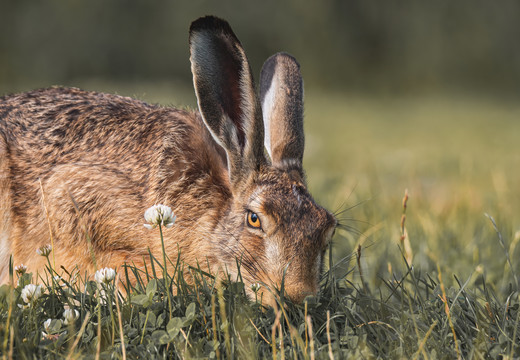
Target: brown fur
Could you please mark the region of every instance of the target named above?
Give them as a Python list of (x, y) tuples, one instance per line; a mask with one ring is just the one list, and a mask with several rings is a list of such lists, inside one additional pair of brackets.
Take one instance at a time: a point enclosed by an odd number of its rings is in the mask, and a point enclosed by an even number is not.
[[(178, 219), (173, 227), (164, 231), (166, 254), (174, 260), (180, 250), (182, 260), (189, 265), (208, 264), (212, 272), (224, 270), (236, 276), (236, 257), (241, 261), (242, 274), (247, 286), (258, 281), (273, 288), (279, 287), (285, 272), (286, 293), (299, 302), (307, 295), (316, 293), (322, 255), (336, 222), (333, 216), (314, 202), (305, 187), (301, 165), (295, 169), (275, 167), (263, 154), (263, 132), (262, 117), (251, 76), (239, 67), (250, 69), (240, 44), (227, 24), (219, 19), (209, 17), (198, 20), (191, 28), (192, 66), (201, 113), (150, 105), (130, 98), (69, 88), (51, 88), (0, 98), (0, 281), (6, 282), (8, 257), (12, 253), (15, 265), (23, 263), (32, 271), (42, 270), (46, 260), (34, 251), (53, 240), (56, 266), (74, 267), (92, 273), (95, 268), (89, 249), (90, 240), (98, 267), (119, 267), (127, 262), (142, 267), (150, 249), (155, 257), (162, 258), (158, 231), (144, 229), (144, 211), (153, 204), (160, 203), (171, 206)], [(197, 52), (203, 60), (205, 47), (195, 42), (197, 36), (217, 33), (238, 50), (236, 85), (229, 96), (230, 106), (221, 106), (205, 100), (218, 85), (219, 78), (208, 83), (206, 71), (192, 55)], [(248, 210), (257, 213), (262, 220), (262, 229), (252, 229), (246, 222)], [(263, 286), (262, 291), (266, 302), (273, 304), (274, 298)], [(236, 54), (227, 54), (226, 45), (219, 49), (233, 59)], [(207, 87), (203, 95), (201, 80)], [(210, 67), (222, 66), (216, 61)], [(271, 119), (271, 123), (284, 120)]]

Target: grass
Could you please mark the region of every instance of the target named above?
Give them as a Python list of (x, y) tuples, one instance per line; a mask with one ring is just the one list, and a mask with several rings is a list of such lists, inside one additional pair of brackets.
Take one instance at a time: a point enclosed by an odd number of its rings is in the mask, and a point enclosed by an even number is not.
[[(311, 191), (320, 203), (337, 212), (342, 226), (336, 235), (318, 298), (309, 298), (302, 306), (285, 302), (276, 309), (266, 309), (247, 298), (242, 283), (225, 280), (223, 285), (211, 275), (194, 269), (177, 266), (176, 259), (170, 259), (168, 281), (178, 288), (169, 305), (163, 274), (164, 259), (157, 259), (128, 295), (118, 296), (110, 282), (106, 287), (103, 302), (97, 284), (80, 275), (74, 283), (68, 274), (57, 284), (48, 273), (37, 279), (25, 273), (16, 287), (2, 286), (0, 290), (0, 352), (4, 358), (241, 358), (315, 359), (362, 358), (420, 359), (455, 358), (468, 359), (515, 358), (520, 356), (520, 301), (518, 293), (520, 224), (520, 154), (518, 150), (520, 105), (505, 100), (460, 96), (369, 97), (345, 94), (321, 94), (311, 90), (306, 93), (306, 166)], [(29, 282), (43, 284), (43, 295), (31, 306), (22, 309), (21, 289)], [(66, 307), (77, 309), (80, 317), (68, 325), (63, 324), (63, 312)], [(187, 271), (195, 280), (195, 286), (189, 286), (182, 280)], [(124, 280), (126, 271), (136, 270), (118, 268), (118, 276)], [(149, 101), (174, 98), (166, 93)], [(45, 332), (44, 321), (54, 319)], [(405, 209), (403, 199), (406, 189), (408, 194)]]

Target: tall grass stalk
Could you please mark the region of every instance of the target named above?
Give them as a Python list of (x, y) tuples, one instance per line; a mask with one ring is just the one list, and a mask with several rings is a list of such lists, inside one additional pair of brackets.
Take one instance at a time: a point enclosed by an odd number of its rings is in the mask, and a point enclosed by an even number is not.
[[(14, 267), (12, 254), (9, 258), (9, 281), (10, 287), (9, 285), (8, 306), (8, 310), (6, 323), (5, 325), (6, 329), (11, 329), (11, 324), (10, 324), (12, 316), (14, 303), (14, 288), (15, 290), (14, 281)], [(6, 354), (8, 354), (8, 350), (7, 348), (9, 339), (9, 335), (13, 336), (12, 331), (6, 331), (4, 335), (3, 347), (4, 351), (3, 350), (4, 355), (3, 358), (5, 359)]]
[(506, 259), (509, 266), (511, 272), (515, 280), (515, 286), (517, 293), (520, 289), (520, 283), (515, 271), (514, 267), (513, 267), (509, 253), (508, 247), (507, 247), (500, 231), (499, 230), (494, 218), (488, 214), (486, 212), (485, 216), (490, 220), (497, 235), (499, 240), (500, 245), (501, 245), (505, 252)]
[(418, 358), (421, 353), (425, 359), (429, 358), (424, 349), (426, 343), (429, 337), (432, 333), (435, 327), (437, 326), (438, 322), (436, 319), (433, 324), (430, 327), (423, 338), (419, 344), (418, 350), (414, 356), (413, 360), (419, 359)]
[(167, 257), (165, 249), (162, 225), (160, 222), (158, 225), (160, 233), (161, 242), (163, 258), (163, 274), (165, 286), (165, 290), (167, 294), (168, 299), (169, 313), (169, 320), (171, 320), (172, 316), (172, 305), (171, 292), (169, 282), (167, 267)]
[(332, 343), (330, 333), (330, 310), (327, 310), (327, 315), (326, 330), (328, 346), (328, 354), (330, 359), (333, 360), (334, 360), (334, 356), (332, 350)]
[[(211, 298), (211, 305), (212, 323), (213, 343), (213, 345), (218, 344), (218, 338), (216, 312), (216, 297), (215, 293), (212, 293)], [(220, 352), (218, 346), (215, 351), (216, 353), (217, 360), (221, 359), (220, 358)]]
[(227, 316), (226, 309), (226, 303), (224, 295), (223, 287), (217, 276), (216, 283), (219, 302), (220, 313), (222, 321), (221, 326), (223, 328), (225, 344), (226, 354), (227, 359), (232, 357), (230, 330), (231, 325)]
[(307, 315), (305, 319), (307, 327), (307, 330), (306, 337), (308, 332), (310, 351), (310, 359), (313, 360), (315, 359), (314, 350), (314, 340), (313, 333), (312, 320), (311, 316)]
[(52, 264), (54, 269), (56, 268), (55, 259), (54, 248), (55, 250), (54, 243), (54, 238), (52, 230), (50, 218), (47, 207), (45, 197), (45, 195), (41, 178), (38, 179), (42, 196), (42, 201), (49, 232), (50, 239), (52, 248), (53, 249), (52, 254)]
[(448, 305), (448, 300), (447, 298), (444, 284), (442, 280), (442, 275), (441, 270), (439, 265), (437, 265), (438, 274), (438, 278), (442, 294), (442, 298), (441, 299), (444, 305), (445, 312), (448, 320), (449, 326), (451, 330), (453, 336), (453, 340), (457, 355), (457, 359), (461, 360), (461, 356), (456, 333), (453, 322), (449, 304)]

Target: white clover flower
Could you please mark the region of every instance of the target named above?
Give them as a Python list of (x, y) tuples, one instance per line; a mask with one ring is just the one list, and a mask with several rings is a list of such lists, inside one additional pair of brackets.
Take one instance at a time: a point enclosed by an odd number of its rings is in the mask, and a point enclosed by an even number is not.
[(159, 225), (162, 225), (168, 228), (172, 227), (176, 219), (171, 208), (162, 204), (158, 204), (151, 207), (145, 211), (144, 217), (148, 224), (144, 224), (145, 228), (152, 229)]
[(48, 257), (50, 254), (52, 250), (52, 246), (49, 244), (46, 245), (41, 247), (36, 250), (37, 254), (41, 256)]
[[(58, 339), (60, 335), (59, 333), (53, 334), (55, 332), (59, 331), (61, 327), (61, 320), (55, 320), (49, 318), (45, 321), (43, 325), (45, 331), (42, 331), (42, 338), (45, 340), (56, 340)], [(51, 326), (51, 325), (54, 320), (54, 323), (52, 327)]]
[(24, 264), (20, 264), (14, 268), (14, 270), (17, 274), (21, 276), (22, 275), (26, 273), (27, 269), (27, 268)]
[(115, 278), (116, 274), (115, 270), (111, 268), (106, 267), (97, 271), (96, 272), (94, 278), (97, 283), (103, 283), (108, 284)]
[(261, 287), (261, 284), (259, 283), (255, 283), (251, 284), (251, 287), (252, 291), (256, 293), (257, 292), (258, 292)]
[(78, 310), (72, 309), (66, 309), (63, 314), (64, 320), (64, 324), (66, 325), (74, 323), (74, 321), (79, 317), (79, 313)]
[(46, 339), (50, 338), (50, 327), (52, 319), (48, 318), (43, 324), (44, 328), (45, 331), (42, 331), (42, 336), (45, 340)]
[(40, 285), (28, 284), (22, 289), (21, 296), (23, 301), (27, 304), (29, 304), (35, 301), (40, 297), (42, 293)]
[(46, 336), (49, 332), (50, 334), (50, 327), (52, 319), (51, 320), (50, 318), (46, 320), (43, 325), (44, 327), (45, 332), (47, 333)]

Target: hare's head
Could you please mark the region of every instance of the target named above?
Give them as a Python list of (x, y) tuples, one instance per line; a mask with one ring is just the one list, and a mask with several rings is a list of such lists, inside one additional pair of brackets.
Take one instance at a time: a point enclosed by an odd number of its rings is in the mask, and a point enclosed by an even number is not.
[(262, 290), (267, 286), (274, 291), (283, 285), (286, 295), (295, 301), (302, 301), (306, 295), (316, 294), (325, 251), (336, 226), (336, 220), (332, 214), (316, 204), (306, 188), (304, 172), (302, 166), (304, 147), (303, 120), (303, 85), (298, 63), (289, 55), (281, 53), (273, 56), (264, 63), (260, 79), (260, 97), (256, 95), (249, 65), (241, 44), (225, 21), (212, 17), (206, 17), (193, 22), (190, 31), (190, 43), (192, 72), (200, 112), (205, 123), (214, 138), (226, 151), (230, 185), (232, 197), (223, 217), (219, 219), (215, 231), (219, 239), (215, 256), (230, 269), (236, 268), (236, 257), (241, 264), (241, 273), (247, 285), (260, 282), (264, 300), (272, 304), (274, 299), (270, 292)]

